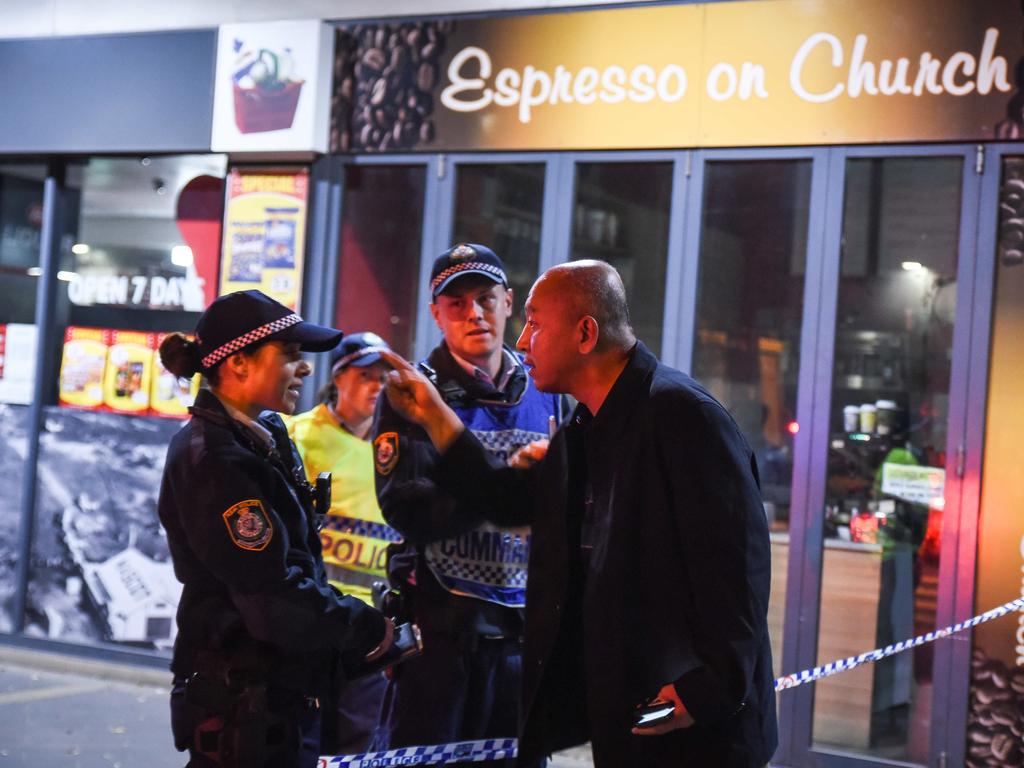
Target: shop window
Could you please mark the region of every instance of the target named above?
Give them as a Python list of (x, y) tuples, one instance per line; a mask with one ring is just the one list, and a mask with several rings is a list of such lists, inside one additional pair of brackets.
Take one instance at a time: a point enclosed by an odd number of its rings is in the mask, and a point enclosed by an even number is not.
[(700, 264), (692, 372), (729, 410), (756, 454), (764, 507), (772, 533), (772, 586), (769, 620), (776, 670), (780, 671), (786, 590), (794, 437), (801, 427), (796, 421), (797, 393), (810, 194), (811, 160), (785, 160), (781, 161), (713, 162), (706, 163), (700, 238)]
[(56, 331), (49, 352), (57, 375), (48, 383), (39, 458), (36, 516), (25, 623), (26, 634), (79, 643), (110, 642), (153, 650), (168, 650), (174, 634), (152, 631), (173, 612), (180, 590), (171, 566), (166, 541), (155, 510), (167, 444), (186, 416), (197, 383), (180, 383), (160, 367), (155, 351), (164, 332), (191, 332), (201, 312), (216, 295), (226, 160), (219, 155), (121, 159), (96, 158), (68, 169), (64, 209), (68, 236), (62, 246), (55, 311)]
[(661, 353), (672, 173), (672, 164), (668, 162), (652, 163), (577, 163), (570, 259), (600, 259), (613, 265), (621, 274), (627, 293), (631, 319), (635, 333), (656, 355)]
[[(818, 664), (934, 630), (944, 491), (963, 161), (959, 158), (848, 159), (843, 210), (841, 273), (838, 293), (824, 520), (825, 531), (818, 644)], [(927, 762), (930, 736), (933, 646), (927, 645), (815, 684), (814, 744), (842, 748), (879, 758)]]
[(28, 406), (33, 394), (37, 338), (34, 323), (43, 213), (43, 182), (47, 171), (42, 166), (23, 164), (0, 165), (0, 471), (4, 481), (0, 486), (0, 632), (10, 632), (14, 621), (9, 611), (15, 588), (16, 553), (19, 539), (20, 510), (28, 419)]
[(336, 326), (349, 333), (371, 331), (381, 336), (401, 354), (411, 357), (415, 337), (416, 303), (419, 292), (419, 267), (422, 242), (423, 210), (426, 171), (423, 165), (399, 166), (371, 166), (354, 165), (346, 167), (339, 258)]
[(523, 328), (522, 306), (538, 272), (545, 169), (544, 164), (508, 164), (494, 165), (464, 164), (457, 166), (455, 205), (452, 242), (476, 242), (492, 248), (504, 262), (514, 294), (515, 308), (506, 328), (505, 341), (513, 346)]

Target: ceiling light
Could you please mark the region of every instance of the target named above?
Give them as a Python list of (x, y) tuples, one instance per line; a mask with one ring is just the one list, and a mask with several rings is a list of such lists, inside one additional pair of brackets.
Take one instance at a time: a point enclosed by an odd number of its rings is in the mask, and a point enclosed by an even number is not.
[(69, 282), (76, 278), (78, 276), (76, 272), (62, 270), (57, 272), (57, 279), (62, 281)]
[(91, 249), (89, 245), (85, 243), (75, 243), (71, 248), (72, 253), (76, 255), (84, 255), (89, 253)]
[(903, 261), (901, 265), (905, 271), (917, 271), (923, 269), (923, 266), (921, 262), (913, 261)]
[(26, 274), (29, 276), (36, 277), (40, 276), (42, 273), (42, 268), (38, 267), (31, 267), (26, 270)]
[(174, 265), (187, 268), (193, 266), (194, 262), (194, 257), (192, 249), (186, 245), (177, 245), (172, 247), (171, 252), (171, 261)]

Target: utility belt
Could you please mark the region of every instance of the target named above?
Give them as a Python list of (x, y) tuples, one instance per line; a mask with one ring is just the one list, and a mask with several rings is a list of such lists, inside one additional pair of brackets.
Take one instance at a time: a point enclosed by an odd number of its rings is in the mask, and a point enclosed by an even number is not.
[(445, 634), (457, 639), (460, 644), (474, 644), (481, 640), (513, 639), (521, 641), (524, 623), (522, 610), (493, 604), (473, 597), (454, 595), (440, 585), (426, 566), (419, 568), (416, 583), (392, 581), (392, 585), (383, 596), (382, 611), (398, 621), (413, 621), (426, 633)]
[(245, 768), (283, 763), (301, 747), (301, 736), (298, 720), (302, 711), (319, 708), (319, 700), (305, 691), (310, 690), (308, 681), (296, 677), (296, 664), (273, 664), (252, 654), (227, 654), (203, 650), (195, 656), (192, 675), (175, 677), (172, 693), (172, 728), (176, 747), (182, 751), (189, 749), (223, 768)]

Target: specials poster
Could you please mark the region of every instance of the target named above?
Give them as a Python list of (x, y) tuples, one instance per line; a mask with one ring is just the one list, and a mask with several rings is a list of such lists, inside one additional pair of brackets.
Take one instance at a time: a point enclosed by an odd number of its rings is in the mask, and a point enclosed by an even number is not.
[(299, 308), (305, 248), (305, 226), (308, 198), (309, 176), (305, 170), (261, 170), (232, 169), (228, 179), (220, 289), (220, 295), (242, 290), (257, 289), (297, 312)]

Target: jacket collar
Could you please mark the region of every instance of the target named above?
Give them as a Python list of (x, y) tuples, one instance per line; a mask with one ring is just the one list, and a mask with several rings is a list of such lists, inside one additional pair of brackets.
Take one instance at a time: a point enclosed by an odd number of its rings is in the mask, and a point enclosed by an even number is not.
[(194, 404), (189, 410), (193, 415), (244, 437), (251, 443), (254, 450), (259, 453), (274, 449), (283, 440), (287, 440), (287, 431), (278, 415), (268, 411), (261, 415), (255, 423), (248, 423), (237, 418), (213, 392), (203, 387), (198, 393)]
[(631, 351), (627, 364), (614, 383), (597, 414), (593, 415), (582, 403), (578, 404), (573, 417), (573, 423), (585, 426), (589, 435), (607, 432), (613, 434), (621, 430), (624, 424), (628, 422), (635, 410), (635, 405), (645, 388), (658, 364), (658, 359), (643, 343), (638, 341)]
[(503, 389), (499, 390), (469, 374), (465, 369), (454, 357), (443, 341), (427, 358), (427, 364), (436, 374), (436, 385), (447, 402), (469, 400), (491, 400), (510, 404), (518, 401), (525, 390), (527, 382), (526, 371), (519, 357), (505, 345), (506, 359), (515, 362), (515, 369)]

